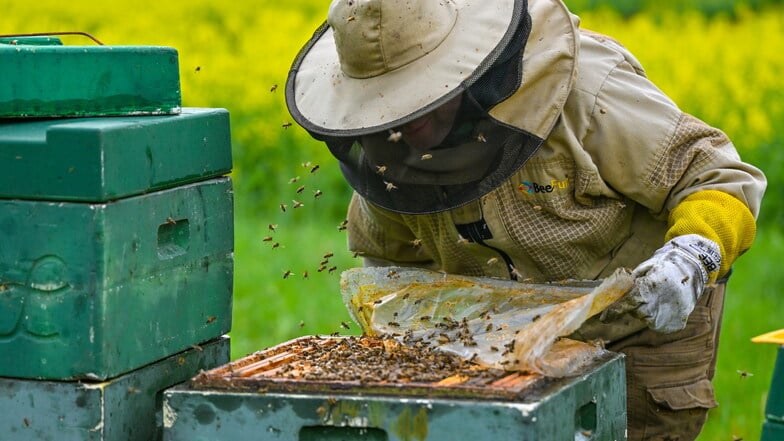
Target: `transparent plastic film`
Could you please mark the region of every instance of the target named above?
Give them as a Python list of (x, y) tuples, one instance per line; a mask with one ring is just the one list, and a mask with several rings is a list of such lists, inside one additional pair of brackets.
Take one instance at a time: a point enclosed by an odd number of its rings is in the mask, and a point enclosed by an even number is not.
[(394, 267), (351, 268), (342, 274), (341, 287), (344, 302), (352, 317), (367, 336), (392, 335), (424, 341), (443, 350), (471, 360), (483, 366), (514, 371), (528, 371), (554, 377), (565, 377), (603, 352), (600, 346), (564, 338), (579, 328), (586, 319), (599, 313), (631, 289), (632, 279), (628, 271), (620, 270), (601, 283), (594, 281), (568, 281), (560, 283), (535, 284), (496, 279), (453, 275), (421, 269)]

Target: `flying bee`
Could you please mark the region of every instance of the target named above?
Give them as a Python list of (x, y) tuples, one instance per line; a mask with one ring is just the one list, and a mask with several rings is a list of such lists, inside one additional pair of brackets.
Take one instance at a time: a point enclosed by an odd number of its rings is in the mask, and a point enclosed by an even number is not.
[(287, 207), (286, 205), (281, 203), (280, 206), (280, 208), (282, 212), (286, 212), (286, 207)]
[(327, 265), (322, 265), (316, 270), (319, 272), (321, 272), (327, 269), (326, 266)]
[(469, 242), (469, 240), (463, 237), (461, 236), (463, 235), (458, 235), (458, 238), (457, 243), (461, 245), (470, 243)]
[(269, 242), (273, 240), (273, 237), (271, 236), (267, 236), (263, 238), (264, 243), (265, 242)]
[(299, 323), (299, 327), (302, 328), (305, 326), (305, 322), (301, 320)]
[(292, 200), (293, 204), (293, 208), (295, 209), (304, 206), (304, 204), (302, 202), (294, 200)]
[(347, 21), (350, 22), (354, 20), (355, 20), (355, 16), (352, 15), (352, 16), (347, 17)]
[(303, 278), (308, 278), (309, 276), (309, 275), (308, 271), (304, 271), (302, 275)]
[(512, 266), (510, 272), (510, 273), (513, 277), (516, 280), (520, 280), (523, 278), (522, 275), (517, 268)]
[(480, 142), (484, 143), (487, 142), (487, 141), (483, 134), (481, 133), (479, 133), (476, 138), (477, 141)]
[(488, 258), (487, 265), (493, 265), (497, 263), (499, 258), (493, 257), (489, 259)]
[(422, 240), (417, 238), (408, 242), (414, 247), (419, 247), (421, 244)]
[(390, 182), (384, 181), (385, 185), (386, 191), (390, 192), (395, 189), (397, 189), (397, 186)]
[(386, 172), (387, 168), (385, 165), (379, 165), (377, 166), (376, 167), (376, 173), (382, 175)]
[(171, 225), (176, 225), (177, 222), (171, 217), (167, 217), (166, 222)]
[(542, 206), (538, 205), (534, 205), (533, 208), (536, 211), (542, 211)]
[(275, 84), (270, 88), (270, 92), (275, 92), (277, 90), (278, 86), (279, 85)]
[(286, 122), (286, 123), (281, 124), (282, 128), (286, 129), (292, 126), (292, 123), (290, 122)]
[(277, 228), (277, 224), (269, 224), (268, 227), (269, 231), (273, 231), (274, 232)]
[(429, 153), (425, 153), (427, 154), (423, 154), (420, 159), (423, 160), (427, 160), (432, 159), (433, 155)]
[(334, 256), (334, 253), (330, 252), (324, 254), (323, 258), (328, 259)]
[(277, 248), (281, 245), (277, 242), (275, 242), (272, 246), (273, 249)]
[(346, 322), (345, 321), (341, 321), (341, 327), (347, 330), (351, 329), (350, 328), (350, 325)]
[(744, 378), (748, 377), (753, 376), (753, 373), (747, 371), (741, 370), (737, 370), (738, 375), (739, 373), (740, 378)]
[(301, 186), (296, 189), (296, 193), (299, 194), (303, 192), (305, 188), (305, 186)]
[(296, 183), (300, 178), (301, 177), (297, 176), (295, 177), (294, 177), (289, 180), (289, 184)]
[(320, 166), (317, 164), (315, 165), (310, 169), (310, 173), (315, 173), (318, 169), (319, 171)]
[(333, 266), (328, 269), (328, 273), (331, 273), (337, 270), (337, 266)]
[(284, 272), (283, 277), (285, 279), (287, 279), (290, 275), (291, 277), (292, 272), (293, 271), (288, 270)]
[(389, 136), (386, 141), (393, 142), (399, 142), (402, 138), (402, 133), (398, 131), (394, 131), (390, 129), (389, 132)]
[(301, 163), (301, 164), (303, 168), (310, 168), (312, 164), (310, 161), (309, 161)]
[(317, 190), (315, 191), (314, 192), (314, 198), (317, 198), (323, 195), (323, 192), (321, 190)]
[(359, 256), (364, 254), (364, 252), (360, 251), (354, 251), (353, 253), (353, 257), (356, 258)]
[(325, 265), (329, 263), (329, 259), (325, 259), (320, 262), (320, 265)]

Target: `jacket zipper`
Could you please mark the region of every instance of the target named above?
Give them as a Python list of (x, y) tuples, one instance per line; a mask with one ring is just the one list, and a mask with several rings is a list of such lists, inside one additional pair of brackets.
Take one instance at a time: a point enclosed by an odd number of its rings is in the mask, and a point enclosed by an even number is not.
[(457, 224), (455, 225), (460, 235), (471, 242), (476, 243), (484, 247), (492, 250), (498, 253), (505, 262), (509, 275), (512, 280), (518, 280), (518, 275), (513, 262), (509, 255), (497, 248), (486, 243), (485, 240), (492, 239), (492, 234), (483, 218), (479, 220), (479, 221), (467, 224)]

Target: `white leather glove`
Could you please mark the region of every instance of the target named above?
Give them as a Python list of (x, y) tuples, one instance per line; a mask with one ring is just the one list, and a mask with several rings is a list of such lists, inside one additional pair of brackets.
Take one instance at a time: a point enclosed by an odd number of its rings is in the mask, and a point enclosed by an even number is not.
[(652, 257), (638, 265), (631, 274), (635, 279), (633, 288), (625, 296), (602, 313), (601, 320), (606, 322), (616, 319), (627, 312), (647, 322), (649, 328), (662, 333), (671, 333), (684, 329), (689, 315), (693, 310), (705, 287), (711, 279), (711, 275), (719, 270), (721, 259), (720, 248), (716, 243), (697, 234), (691, 234), (673, 238), (656, 251)]

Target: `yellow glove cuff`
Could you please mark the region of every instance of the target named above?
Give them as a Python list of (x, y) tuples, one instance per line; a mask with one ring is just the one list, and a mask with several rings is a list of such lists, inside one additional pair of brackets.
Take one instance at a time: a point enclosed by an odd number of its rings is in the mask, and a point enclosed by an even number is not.
[(665, 241), (686, 234), (698, 234), (719, 244), (722, 257), (722, 261), (718, 274), (713, 275), (711, 282), (727, 273), (734, 261), (744, 252), (749, 249), (754, 240), (756, 232), (756, 222), (754, 216), (745, 204), (730, 194), (715, 190), (703, 190), (688, 196), (672, 210), (669, 216), (669, 229), (665, 236)]

